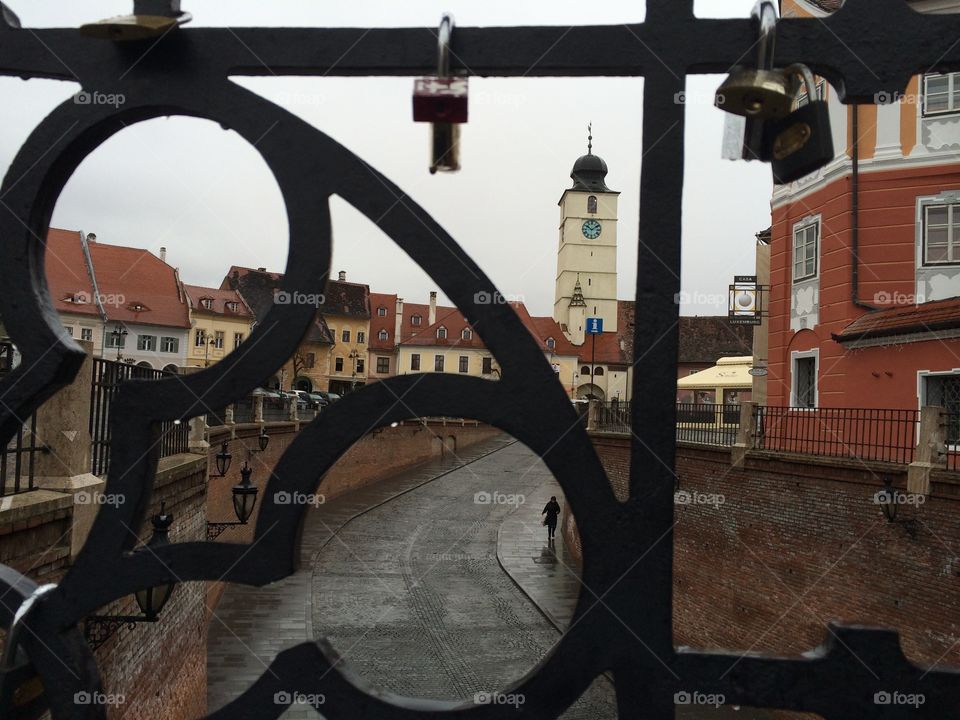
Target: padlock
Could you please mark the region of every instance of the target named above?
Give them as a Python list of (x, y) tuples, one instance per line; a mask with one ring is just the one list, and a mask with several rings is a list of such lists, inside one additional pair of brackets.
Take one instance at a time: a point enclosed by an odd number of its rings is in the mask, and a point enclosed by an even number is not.
[(749, 118), (778, 119), (787, 116), (792, 108), (793, 96), (790, 79), (774, 69), (774, 57), (777, 21), (777, 9), (771, 0), (759, 0), (752, 13), (752, 17), (757, 21), (759, 30), (758, 47), (758, 59), (756, 68), (736, 67), (718, 89), (715, 98), (715, 105), (722, 110)]
[(454, 23), (452, 15), (444, 14), (438, 31), (438, 77), (418, 78), (414, 85), (413, 108), (414, 122), (431, 122), (430, 172), (444, 171), (449, 172), (460, 170), (459, 153), (460, 125), (468, 121), (468, 79), (464, 77), (453, 77), (450, 73), (450, 44)]
[(121, 42), (146, 40), (161, 37), (176, 27), (191, 21), (191, 14), (180, 10), (180, 0), (134, 0), (134, 14), (118, 16), (92, 23), (83, 24), (80, 28), (81, 34), (90, 37)]
[(804, 65), (794, 64), (783, 70), (787, 77), (800, 77), (806, 89), (808, 102), (795, 110), (785, 118), (777, 121), (765, 123), (766, 138), (764, 144), (772, 165), (774, 183), (780, 185), (788, 183), (810, 174), (832, 161), (835, 157), (827, 102), (818, 99), (816, 85), (812, 71)]

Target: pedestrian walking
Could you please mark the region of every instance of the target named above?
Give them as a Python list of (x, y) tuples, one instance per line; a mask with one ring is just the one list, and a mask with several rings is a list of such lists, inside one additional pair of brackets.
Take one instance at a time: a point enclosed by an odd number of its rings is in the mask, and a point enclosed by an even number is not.
[(561, 508), (555, 496), (551, 496), (550, 500), (545, 506), (541, 514), (545, 515), (544, 522), (548, 530), (548, 541), (553, 542), (559, 514), (561, 513)]

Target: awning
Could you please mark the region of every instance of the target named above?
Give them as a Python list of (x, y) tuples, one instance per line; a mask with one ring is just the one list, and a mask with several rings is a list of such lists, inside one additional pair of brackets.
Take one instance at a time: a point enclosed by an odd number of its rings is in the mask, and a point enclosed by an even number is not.
[(677, 380), (677, 389), (712, 389), (716, 388), (747, 389), (752, 389), (752, 376), (748, 373), (753, 364), (753, 358), (749, 356), (721, 358), (715, 366)]

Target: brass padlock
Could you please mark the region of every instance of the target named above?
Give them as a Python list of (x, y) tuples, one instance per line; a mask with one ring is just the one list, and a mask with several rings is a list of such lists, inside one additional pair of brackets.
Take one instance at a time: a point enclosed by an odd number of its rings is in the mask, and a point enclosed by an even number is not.
[(180, 11), (180, 0), (134, 0), (134, 14), (118, 16), (82, 25), (79, 30), (84, 36), (120, 42), (139, 41), (160, 37), (180, 25), (187, 23), (192, 19), (190, 13)]
[(806, 65), (794, 64), (783, 70), (787, 78), (801, 77), (806, 90), (808, 101), (785, 118), (765, 124), (766, 138), (764, 143), (771, 160), (774, 183), (779, 185), (794, 181), (817, 170), (833, 160), (835, 156), (829, 117), (829, 109), (826, 101), (818, 99), (816, 83), (812, 72)]
[(774, 69), (774, 56), (777, 20), (777, 12), (772, 0), (760, 0), (754, 8), (752, 16), (758, 22), (759, 30), (757, 68), (736, 67), (716, 91), (715, 105), (722, 110), (749, 118), (778, 119), (786, 116), (792, 108), (793, 95), (789, 78)]

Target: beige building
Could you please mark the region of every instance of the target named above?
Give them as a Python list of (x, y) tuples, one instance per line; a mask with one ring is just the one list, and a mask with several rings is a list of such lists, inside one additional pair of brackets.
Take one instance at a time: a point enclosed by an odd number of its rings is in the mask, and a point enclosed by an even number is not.
[(249, 335), (254, 318), (253, 313), (236, 290), (212, 288), (183, 284), (189, 302), (191, 328), (188, 342), (187, 363), (188, 367), (206, 367), (223, 359), (228, 353), (237, 348)]
[(341, 271), (337, 281), (328, 281), (325, 291), (325, 298), (321, 310), (334, 343), (330, 352), (328, 390), (341, 395), (366, 384), (368, 376), (368, 348), (371, 316), (370, 307), (370, 293), (368, 285), (346, 282), (346, 272)]

